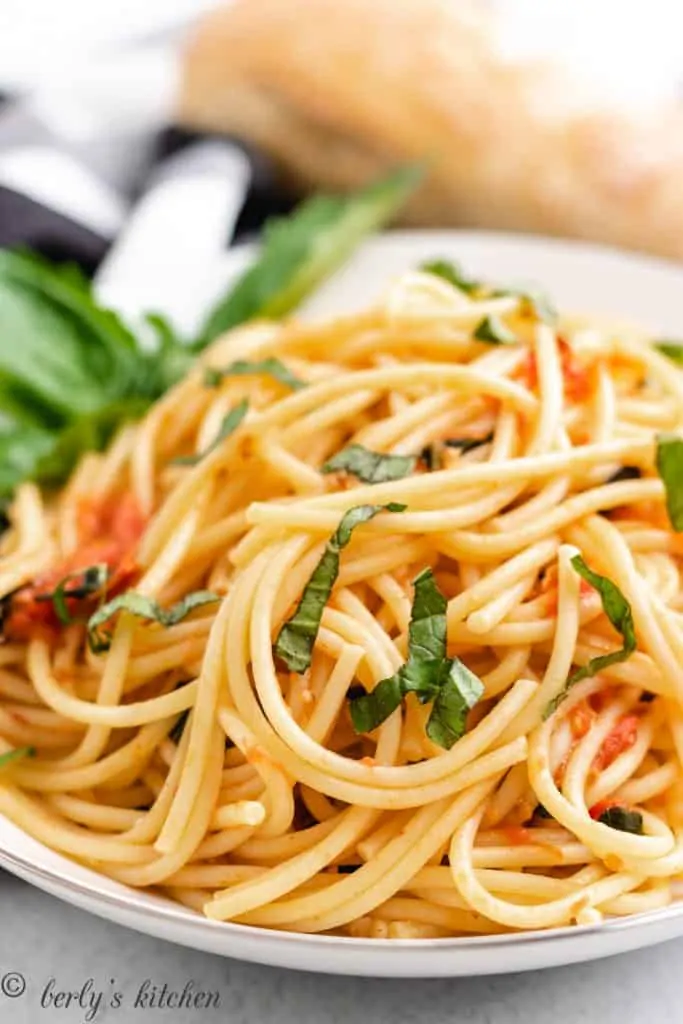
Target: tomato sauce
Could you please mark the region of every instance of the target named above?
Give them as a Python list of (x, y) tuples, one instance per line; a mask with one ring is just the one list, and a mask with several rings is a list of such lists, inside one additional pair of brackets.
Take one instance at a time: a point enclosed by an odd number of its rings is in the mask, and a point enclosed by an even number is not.
[(619, 755), (633, 746), (636, 741), (638, 733), (639, 717), (633, 714), (623, 716), (615, 725), (603, 742), (593, 762), (593, 768), (597, 771), (601, 771), (608, 767)]
[[(83, 500), (78, 509), (78, 548), (74, 553), (11, 596), (8, 613), (4, 622), (4, 635), (11, 640), (25, 641), (37, 635), (51, 637), (61, 628), (51, 600), (40, 600), (52, 592), (65, 577), (93, 565), (104, 564), (110, 569), (105, 591), (109, 598), (128, 588), (139, 572), (135, 559), (137, 544), (144, 530), (146, 522), (132, 493), (109, 495), (105, 500)], [(100, 594), (86, 598), (66, 598), (66, 605), (72, 615), (86, 615), (95, 610)], [(80, 579), (76, 576), (70, 581), (67, 589), (77, 587)]]

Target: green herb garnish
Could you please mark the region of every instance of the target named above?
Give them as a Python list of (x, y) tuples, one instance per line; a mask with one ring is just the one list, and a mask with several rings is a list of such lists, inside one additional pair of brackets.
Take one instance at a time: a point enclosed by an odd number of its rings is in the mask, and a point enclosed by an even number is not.
[[(109, 577), (109, 568), (104, 562), (76, 571), (65, 576), (58, 584), (52, 592), (37, 595), (35, 600), (40, 602), (51, 601), (56, 615), (61, 624), (66, 625), (87, 621), (87, 618), (72, 615), (67, 600), (81, 600), (102, 593)], [(74, 586), (68, 587), (71, 582)]]
[(537, 287), (513, 287), (493, 290), (492, 296), (501, 297), (516, 297), (521, 301), (522, 313), (528, 313), (547, 323), (554, 323), (557, 318), (557, 311), (547, 294)]
[(163, 609), (156, 600), (134, 591), (129, 591), (114, 598), (99, 608), (89, 619), (87, 624), (89, 644), (93, 652), (100, 653), (109, 649), (111, 642), (111, 633), (100, 628), (119, 612), (124, 611), (144, 620), (155, 622), (165, 627), (173, 626), (181, 621), (193, 610), (204, 605), (221, 601), (220, 595), (210, 591), (200, 590), (190, 594), (167, 609)]
[(467, 277), (460, 266), (455, 262), (441, 259), (421, 263), (420, 270), (443, 279), (464, 293), (471, 295), (481, 290), (483, 286), (481, 282)]
[(444, 441), (445, 446), (458, 449), (464, 454), (480, 446), (490, 443), (493, 439), (493, 430), (480, 438), (449, 438)]
[(676, 341), (667, 339), (663, 339), (653, 343), (653, 347), (666, 356), (671, 360), (678, 365), (683, 365), (683, 343)]
[(416, 185), (421, 175), (417, 168), (407, 168), (351, 197), (313, 197), (291, 215), (267, 227), (261, 256), (214, 309), (197, 339), (182, 339), (163, 316), (149, 313), (139, 339), (115, 313), (101, 306), (83, 274), (75, 266), (60, 266), (28, 253), (0, 250), (0, 498), (11, 495), (21, 481), (31, 479), (42, 485), (57, 486), (66, 479), (85, 450), (103, 450), (123, 423), (139, 419), (162, 394), (185, 375), (199, 352), (222, 331), (257, 316), (279, 316), (291, 310), (329, 274), (340, 266), (366, 234), (390, 220)]
[(269, 376), (285, 386), (293, 390), (298, 390), (307, 386), (307, 382), (297, 378), (278, 358), (266, 358), (258, 361), (239, 360), (235, 361), (224, 370), (212, 368), (207, 368), (204, 373), (204, 385), (211, 387), (218, 386), (225, 377), (263, 374)]
[(611, 828), (621, 831), (639, 835), (643, 835), (643, 817), (641, 813), (621, 806), (612, 806), (605, 809), (598, 819), (599, 822), (606, 825)]
[(245, 398), (229, 412), (223, 419), (216, 437), (210, 445), (203, 451), (194, 455), (180, 456), (172, 460), (173, 464), (177, 465), (194, 466), (219, 446), (221, 442), (231, 435), (237, 428), (244, 418), (248, 410), (248, 402)]
[(349, 196), (316, 196), (302, 203), (292, 217), (270, 221), (265, 227), (262, 251), (256, 263), (243, 274), (227, 297), (218, 303), (209, 316), (202, 332), (202, 338), (207, 342), (235, 325), (254, 318), (278, 318), (290, 312), (324, 279), (341, 265), (364, 237), (392, 219), (418, 184), (423, 174), (422, 168), (412, 166), (400, 169), (385, 179)]
[(671, 525), (676, 532), (683, 532), (683, 438), (673, 434), (662, 434), (657, 437), (656, 464), (657, 471), (665, 486), (666, 506), (668, 515)]
[(310, 665), (314, 646), (324, 609), (339, 573), (341, 550), (348, 545), (355, 527), (370, 520), (383, 511), (396, 512), (404, 511), (406, 506), (394, 503), (384, 505), (360, 505), (347, 510), (335, 532), (328, 541), (324, 552), (304, 589), (294, 614), (281, 628), (274, 647), (275, 653), (286, 665), (290, 671), (304, 673)]
[(342, 471), (352, 474), (365, 483), (376, 484), (404, 478), (412, 473), (417, 463), (417, 456), (383, 454), (369, 450), (358, 444), (352, 444), (340, 451), (324, 463), (320, 471), (325, 474)]
[(572, 568), (599, 593), (603, 609), (611, 624), (622, 636), (623, 646), (616, 651), (590, 659), (588, 663), (571, 674), (560, 693), (551, 701), (546, 711), (545, 718), (553, 713), (566, 697), (570, 689), (579, 682), (593, 676), (612, 665), (626, 660), (636, 649), (637, 643), (631, 606), (617, 585), (611, 580), (591, 570), (579, 554), (571, 559)]
[(0, 769), (3, 769), (10, 764), (27, 757), (31, 757), (35, 756), (35, 748), (28, 746), (24, 746), (6, 752), (0, 756)]
[(500, 345), (505, 345), (516, 344), (518, 340), (516, 336), (503, 322), (500, 318), (494, 315), (490, 315), (483, 318), (474, 330), (473, 337), (478, 340), (491, 344)]
[(467, 713), (483, 695), (483, 683), (457, 658), (447, 658), (447, 601), (435, 582), (432, 569), (426, 569), (413, 581), (414, 593), (409, 633), (407, 661), (394, 675), (379, 682), (371, 692), (350, 701), (349, 708), (355, 730), (360, 733), (373, 731), (397, 709), (408, 692), (414, 692), (421, 704), (434, 701), (426, 729), (427, 734), (434, 743), (448, 749), (464, 734)]

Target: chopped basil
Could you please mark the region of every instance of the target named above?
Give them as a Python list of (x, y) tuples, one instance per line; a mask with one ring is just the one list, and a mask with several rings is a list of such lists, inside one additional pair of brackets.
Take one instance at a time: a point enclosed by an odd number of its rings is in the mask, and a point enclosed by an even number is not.
[(641, 813), (621, 806), (611, 806), (604, 810), (598, 819), (599, 822), (606, 825), (611, 828), (621, 831), (639, 835), (643, 835), (643, 817)]
[(92, 652), (99, 653), (108, 650), (111, 642), (111, 632), (100, 629), (112, 616), (123, 610), (142, 619), (155, 622), (165, 627), (174, 626), (183, 619), (193, 610), (201, 606), (219, 601), (221, 596), (211, 591), (201, 590), (190, 594), (167, 609), (162, 608), (157, 601), (135, 591), (129, 591), (114, 598), (99, 608), (88, 620), (88, 639)]
[[(67, 599), (80, 600), (102, 593), (109, 577), (109, 568), (106, 564), (102, 563), (76, 571), (67, 575), (59, 582), (54, 591), (37, 595), (35, 600), (40, 602), (51, 601), (56, 615), (60, 623), (64, 625), (87, 621), (87, 618), (72, 615), (67, 603)], [(68, 584), (75, 581), (75, 585), (69, 588)]]
[(516, 336), (503, 322), (498, 316), (490, 315), (483, 318), (474, 330), (473, 337), (478, 340), (491, 344), (500, 345), (506, 345), (515, 344), (518, 340)]
[(425, 569), (414, 581), (414, 594), (409, 632), (408, 660), (394, 675), (379, 682), (371, 692), (350, 701), (351, 718), (356, 732), (369, 732), (376, 728), (397, 709), (408, 692), (414, 692), (421, 704), (434, 701), (426, 729), (427, 734), (434, 743), (448, 749), (464, 734), (467, 712), (477, 703), (483, 692), (483, 683), (457, 658), (446, 657), (447, 601), (437, 586), (431, 569)]
[(654, 342), (654, 348), (669, 358), (675, 363), (683, 366), (683, 343), (668, 339), (664, 339)]
[(219, 444), (234, 432), (243, 420), (248, 410), (248, 402), (245, 398), (237, 405), (223, 418), (216, 438), (203, 452), (192, 455), (178, 457), (172, 460), (174, 465), (181, 465), (194, 466), (206, 456), (217, 448)]
[(352, 474), (365, 483), (374, 484), (396, 480), (407, 477), (414, 469), (418, 459), (414, 456), (383, 454), (369, 450), (358, 444), (351, 444), (326, 461), (320, 471), (325, 474), (342, 471)]
[(493, 439), (493, 431), (492, 431), (480, 438), (448, 438), (443, 443), (448, 447), (457, 448), (464, 454), (480, 446), (490, 443)]
[(476, 280), (468, 278), (457, 263), (443, 259), (437, 259), (421, 264), (420, 269), (425, 272), (444, 279), (450, 284), (467, 294), (474, 294), (482, 288), (482, 283)]
[(0, 756), (0, 769), (4, 769), (8, 765), (26, 757), (31, 757), (35, 756), (35, 748), (28, 746), (24, 746), (6, 752)]
[(391, 503), (386, 505), (359, 505), (348, 510), (342, 518), (337, 529), (328, 541), (324, 552), (304, 589), (294, 614), (281, 628), (274, 647), (275, 653), (286, 665), (290, 671), (304, 673), (310, 665), (314, 646), (324, 609), (339, 573), (341, 550), (348, 545), (355, 527), (370, 520), (383, 511), (400, 512), (405, 510), (405, 505)]
[(622, 467), (610, 476), (605, 482), (608, 484), (633, 480), (642, 478), (642, 471), (636, 466), (631, 466), (627, 465)]
[(225, 377), (263, 374), (269, 376), (278, 382), (293, 390), (298, 390), (307, 386), (307, 382), (296, 377), (280, 359), (271, 357), (260, 360), (253, 361), (245, 360), (237, 360), (224, 369), (206, 368), (204, 372), (204, 385), (210, 387), (217, 387)]
[(683, 531), (683, 438), (673, 434), (662, 434), (657, 437), (656, 467), (665, 487), (667, 513), (672, 527), (677, 532)]
[(571, 688), (579, 682), (595, 675), (609, 666), (626, 660), (635, 650), (637, 645), (632, 610), (630, 605), (617, 585), (611, 580), (591, 570), (579, 554), (571, 559), (572, 568), (599, 593), (604, 611), (612, 625), (622, 636), (623, 646), (616, 651), (590, 659), (588, 663), (571, 674), (560, 693), (551, 701), (546, 711), (546, 717), (553, 713), (565, 698)]

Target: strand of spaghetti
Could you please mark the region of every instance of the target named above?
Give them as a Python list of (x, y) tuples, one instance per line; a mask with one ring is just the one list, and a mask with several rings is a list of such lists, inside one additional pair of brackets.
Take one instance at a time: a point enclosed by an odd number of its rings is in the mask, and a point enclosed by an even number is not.
[(292, 784), (279, 767), (259, 748), (255, 737), (237, 716), (224, 707), (218, 711), (218, 718), (223, 729), (228, 737), (242, 752), (247, 760), (257, 771), (265, 786), (265, 801), (267, 809), (267, 821), (261, 825), (258, 833), (262, 838), (282, 835), (291, 827), (295, 812), (292, 788)]
[(474, 840), (481, 815), (480, 811), (463, 824), (453, 837), (449, 852), (449, 859), (455, 885), (472, 909), (488, 918), (512, 928), (530, 929), (557, 926), (575, 921), (582, 911), (637, 887), (642, 881), (641, 876), (624, 872), (611, 875), (564, 896), (539, 905), (525, 906), (508, 902), (492, 895), (479, 880), (472, 864), (472, 853)]
[[(272, 900), (256, 914), (247, 915), (240, 910), (240, 919), (248, 923), (272, 924), (294, 922), (298, 931), (315, 932), (336, 928), (372, 910), (401, 889), (409, 880), (444, 843), (461, 823), (469, 817), (486, 797), (501, 776), (496, 775), (475, 785), (451, 801), (445, 800), (420, 808), (399, 836), (390, 841), (375, 858), (313, 899), (305, 896), (279, 904)], [(233, 910), (235, 903), (226, 895), (222, 910)]]
[[(194, 803), (188, 808), (181, 837), (175, 848), (170, 852), (158, 856), (148, 864), (126, 868), (108, 868), (109, 873), (123, 883), (135, 886), (147, 886), (158, 885), (188, 863), (206, 833), (215, 809), (220, 782), (224, 748), (224, 735), (221, 729), (216, 727), (209, 740), (203, 784)], [(157, 852), (157, 843), (153, 848)]]
[[(462, 514), (461, 510), (405, 511), (391, 526), (379, 516), (367, 526), (374, 532), (442, 532), (453, 529), (450, 542), (454, 556), (480, 561), (513, 555), (522, 548), (558, 531), (571, 523), (592, 513), (642, 501), (662, 499), (664, 493), (661, 481), (657, 479), (645, 479), (637, 481), (618, 482), (571, 496), (559, 507), (536, 522), (505, 535), (482, 535), (457, 529)], [(301, 528), (327, 532), (332, 530), (339, 517), (337, 513), (313, 505), (324, 498), (313, 498), (295, 505), (254, 502), (247, 510), (247, 519), (253, 525), (278, 523), (280, 527)], [(391, 484), (374, 484), (380, 494), (367, 496), (361, 486), (342, 493), (346, 496), (339, 506), (348, 508), (365, 500), (384, 500), (385, 489), (392, 488), (393, 496), (386, 500), (400, 500), (414, 509), (411, 499), (414, 486), (412, 479), (401, 488)], [(520, 473), (508, 474), (508, 468), (523, 462), (521, 458), (502, 465), (489, 463), (458, 470), (463, 474), (491, 469), (490, 479), (480, 482), (493, 485), (495, 472), (499, 467), (500, 483), (509, 475), (533, 477), (534, 473), (524, 474), (525, 467), (519, 466)], [(435, 473), (416, 480), (429, 480), (436, 492), (440, 483), (444, 485), (439, 492), (443, 500), (448, 486), (455, 481), (438, 481)], [(564, 452), (534, 457), (534, 459), (567, 458)], [(422, 504), (425, 500), (425, 489), (417, 496)]]
[[(250, 642), (252, 667), (260, 703), (272, 724), (291, 750), (310, 763), (323, 765), (340, 778), (393, 787), (414, 786), (450, 775), (493, 743), (504, 727), (512, 708), (527, 702), (536, 689), (535, 683), (521, 681), (491, 713), (486, 720), (488, 728), (484, 728), (482, 723), (449, 751), (432, 762), (403, 768), (382, 767), (381, 763), (371, 768), (335, 754), (320, 746), (291, 718), (281, 693), (270, 648), (272, 606), (278, 589), (279, 575), (288, 571), (292, 552), (285, 549), (269, 560), (267, 573), (263, 574), (255, 593)], [(388, 675), (395, 669), (390, 665)]]
[(195, 705), (199, 682), (191, 682), (165, 695), (136, 703), (114, 706), (107, 706), (83, 701), (66, 693), (51, 674), (48, 646), (43, 640), (34, 640), (29, 646), (27, 669), (37, 692), (45, 703), (61, 714), (76, 721), (112, 728), (127, 728), (166, 719)]
[(560, 822), (600, 857), (616, 857), (623, 861), (627, 858), (646, 860), (660, 858), (670, 852), (674, 845), (674, 837), (670, 829), (659, 819), (651, 815), (643, 815), (645, 828), (644, 835), (635, 835), (617, 831), (602, 823), (593, 821), (586, 812), (578, 809), (558, 790), (552, 775), (549, 759), (550, 740), (555, 715), (537, 727), (529, 738), (529, 779), (538, 799), (554, 818)]
[[(126, 671), (128, 667), (132, 641), (132, 623), (123, 616), (117, 623), (98, 689), (96, 701), (98, 705), (116, 705), (120, 702), (125, 686)], [(79, 744), (73, 752), (61, 761), (61, 768), (77, 767), (97, 761), (103, 754), (110, 736), (110, 731), (104, 724), (90, 724)], [(27, 670), (34, 686), (44, 702), (50, 706), (52, 701), (41, 691), (39, 683), (47, 682), (51, 694), (60, 689), (50, 670), (47, 651), (40, 651), (42, 667), (36, 670), (37, 680), (31, 676), (31, 651), (27, 660)], [(78, 720), (70, 711), (68, 717)]]
[(195, 804), (206, 781), (206, 775), (209, 768), (209, 751), (217, 733), (221, 732), (216, 722), (216, 713), (223, 671), (221, 656), (226, 625), (229, 617), (232, 595), (229, 595), (219, 609), (210, 632), (199, 678), (197, 682), (192, 718), (189, 724), (190, 737), (182, 773), (165, 822), (155, 843), (155, 847), (160, 853), (169, 854), (181, 846), (188, 808)]

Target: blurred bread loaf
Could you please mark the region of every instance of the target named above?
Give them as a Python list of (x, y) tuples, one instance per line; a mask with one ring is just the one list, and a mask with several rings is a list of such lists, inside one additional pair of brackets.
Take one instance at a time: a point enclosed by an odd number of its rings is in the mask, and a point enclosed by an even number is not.
[(270, 153), (296, 188), (352, 188), (400, 162), (426, 160), (429, 177), (406, 215), (415, 224), (478, 226), (586, 238), (675, 258), (683, 258), (683, 112), (675, 105), (637, 116), (584, 103), (566, 72), (543, 62), (511, 63), (504, 59), (497, 44), (494, 14), (483, 0), (238, 0), (201, 20), (185, 54), (178, 120), (185, 125), (234, 133)]

